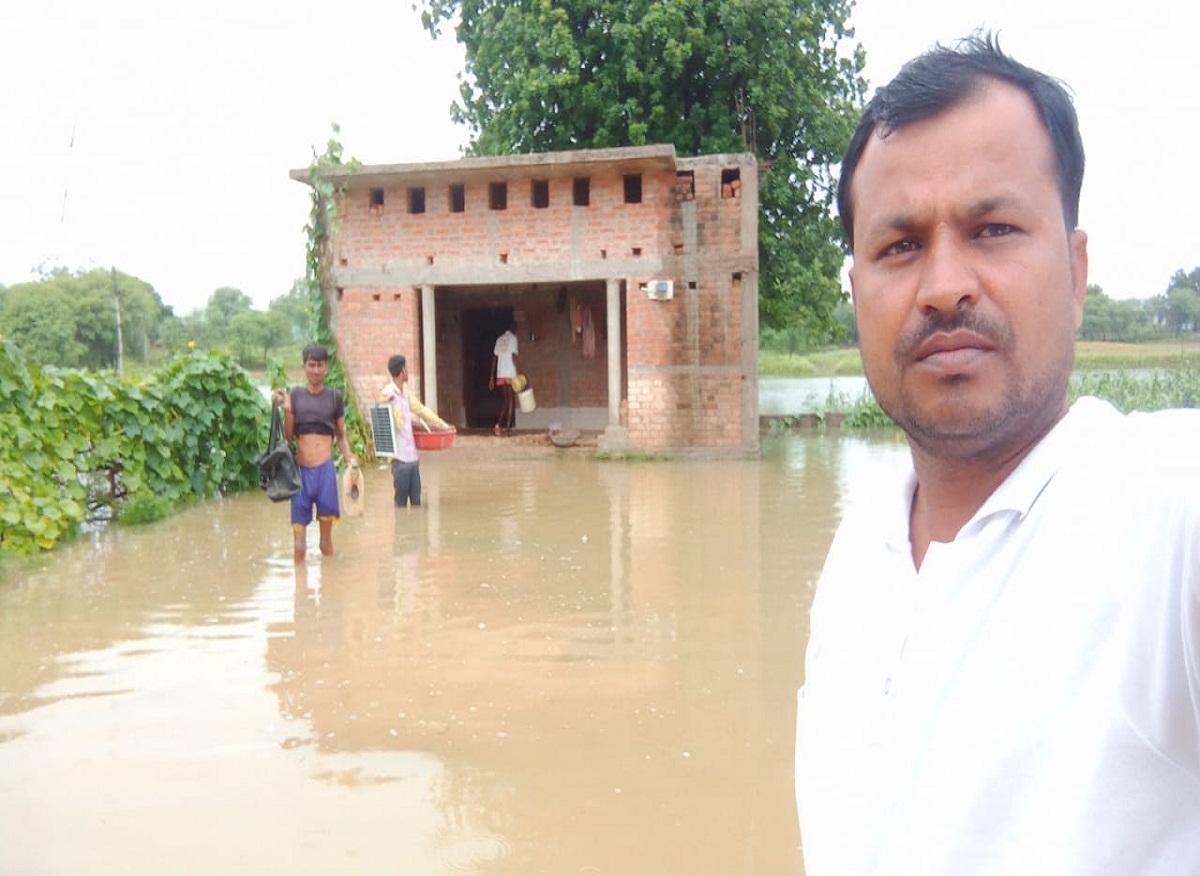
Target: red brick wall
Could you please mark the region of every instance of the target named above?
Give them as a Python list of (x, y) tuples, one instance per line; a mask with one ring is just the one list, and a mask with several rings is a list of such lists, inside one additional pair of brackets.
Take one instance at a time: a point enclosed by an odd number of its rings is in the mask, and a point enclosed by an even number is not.
[[(386, 357), (403, 352), (416, 387), (424, 371), (422, 285), (434, 289), (438, 398), (424, 400), (455, 422), (473, 390), (466, 386), (462, 326), (469, 310), (510, 306), (519, 316), (520, 366), (535, 387), (539, 406), (608, 408), (607, 280), (619, 280), (621, 292), (621, 425), (627, 427), (630, 447), (647, 451), (756, 450), (758, 439), (757, 394), (757, 169), (747, 156), (709, 156), (642, 173), (642, 203), (625, 203), (624, 169), (618, 164), (601, 173), (525, 166), (517, 173), (497, 159), (494, 178), (464, 178), (465, 211), (450, 212), (449, 186), (459, 182), (453, 162), (438, 166), (437, 173), (421, 173), (419, 164), (353, 178), (340, 203), (334, 246), (334, 331), (360, 404), (370, 404), (386, 376)], [(590, 311), (596, 330), (596, 357), (585, 358), (576, 322), (580, 306)], [(649, 278), (674, 281), (674, 298), (650, 301), (638, 283)], [(543, 209), (531, 205), (531, 180), (549, 179), (549, 205)], [(506, 209), (489, 209), (489, 183), (507, 179)], [(573, 205), (573, 176), (590, 178), (590, 204)], [(409, 188), (424, 188), (424, 213), (409, 213)], [(739, 191), (722, 190), (723, 173), (737, 177)], [(383, 207), (372, 207), (372, 189), (383, 191)]]

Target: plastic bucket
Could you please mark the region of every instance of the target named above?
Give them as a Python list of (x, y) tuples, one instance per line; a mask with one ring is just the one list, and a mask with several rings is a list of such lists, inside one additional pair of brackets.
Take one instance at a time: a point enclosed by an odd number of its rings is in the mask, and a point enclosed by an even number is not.
[(516, 394), (518, 403), (521, 411), (525, 413), (533, 412), (536, 408), (536, 400), (532, 388), (527, 386), (526, 388)]

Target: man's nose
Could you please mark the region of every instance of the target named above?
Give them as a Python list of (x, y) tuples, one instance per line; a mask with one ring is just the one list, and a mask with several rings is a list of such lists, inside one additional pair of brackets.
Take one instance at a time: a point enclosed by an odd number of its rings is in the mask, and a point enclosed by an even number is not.
[(928, 242), (917, 292), (917, 306), (923, 312), (935, 311), (950, 314), (964, 307), (975, 305), (981, 293), (980, 279), (972, 258), (970, 242), (961, 239), (949, 229), (939, 228)]

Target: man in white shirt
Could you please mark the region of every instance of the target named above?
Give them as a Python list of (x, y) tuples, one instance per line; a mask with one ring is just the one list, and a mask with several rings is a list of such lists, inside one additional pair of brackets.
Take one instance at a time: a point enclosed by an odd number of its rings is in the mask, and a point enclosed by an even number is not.
[(1094, 398), (1067, 405), (1067, 388), (1087, 281), (1087, 237), (1076, 225), (1084, 159), (1074, 107), (1062, 84), (1005, 56), (990, 37), (972, 37), (953, 49), (939, 47), (911, 62), (871, 100), (843, 161), (838, 208), (854, 254), (851, 281), (865, 372), (876, 398), (909, 437), (913, 469), (849, 511), (831, 547), (814, 603), (797, 727), (796, 789), (807, 876), (875, 874), (926, 876), (1080, 876), (1200, 874), (1200, 411), (1124, 415)]
[(516, 400), (513, 382), (518, 375), (517, 358), (519, 351), (518, 340), (513, 330), (515, 323), (498, 337), (494, 345), (491, 371), (489, 381), (489, 389), (500, 388), (502, 395), (501, 410), (495, 428), (495, 433), (498, 437), (505, 431), (511, 432), (515, 425)]
[(380, 390), (379, 402), (391, 404), (393, 413), (393, 435), (396, 451), (391, 463), (395, 507), (421, 506), (422, 491), (419, 460), (413, 433), (413, 417), (417, 418), (429, 428), (438, 431), (454, 431), (454, 427), (442, 420), (436, 413), (424, 406), (408, 386), (407, 358), (399, 353), (389, 357), (387, 367), (391, 380)]

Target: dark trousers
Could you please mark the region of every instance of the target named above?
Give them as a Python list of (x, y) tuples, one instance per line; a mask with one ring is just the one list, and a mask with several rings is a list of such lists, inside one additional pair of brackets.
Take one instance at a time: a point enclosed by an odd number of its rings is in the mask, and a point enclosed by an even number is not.
[(412, 505), (417, 506), (421, 505), (421, 480), (418, 462), (407, 463), (393, 458), (391, 465), (391, 470), (394, 488), (394, 502), (396, 507), (405, 507), (410, 500)]

